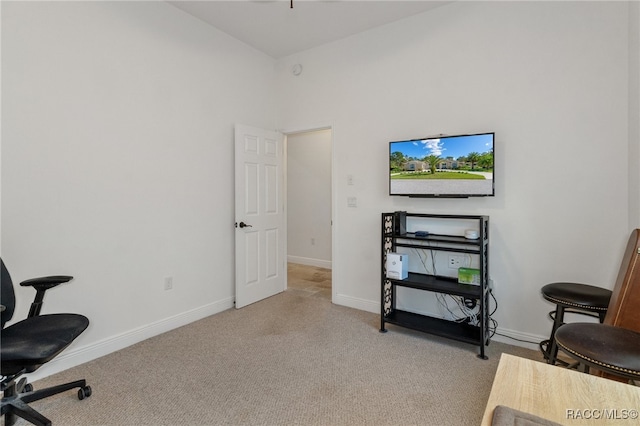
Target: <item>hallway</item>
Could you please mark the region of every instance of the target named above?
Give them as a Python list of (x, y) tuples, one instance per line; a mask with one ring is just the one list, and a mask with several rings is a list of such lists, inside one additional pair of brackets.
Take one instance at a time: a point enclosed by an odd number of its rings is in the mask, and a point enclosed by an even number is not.
[(307, 296), (324, 298), (331, 301), (332, 297), (331, 278), (331, 270), (324, 268), (293, 263), (288, 263), (288, 289), (303, 292), (307, 294)]

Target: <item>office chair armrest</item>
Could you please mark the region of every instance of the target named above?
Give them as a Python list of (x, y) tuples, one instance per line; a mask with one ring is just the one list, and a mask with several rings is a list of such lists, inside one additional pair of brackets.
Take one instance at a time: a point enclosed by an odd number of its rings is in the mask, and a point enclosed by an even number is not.
[(73, 276), (46, 276), (48, 277), (43, 277), (26, 280), (20, 283), (21, 286), (31, 286), (38, 290), (46, 290), (54, 287), (60, 284), (65, 283), (73, 279)]
[(73, 279), (73, 276), (48, 276), (46, 277), (36, 278), (27, 280), (20, 283), (21, 286), (31, 286), (37, 291), (33, 302), (31, 305), (28, 316), (29, 318), (39, 315), (42, 307), (45, 291), (60, 284), (65, 283)]

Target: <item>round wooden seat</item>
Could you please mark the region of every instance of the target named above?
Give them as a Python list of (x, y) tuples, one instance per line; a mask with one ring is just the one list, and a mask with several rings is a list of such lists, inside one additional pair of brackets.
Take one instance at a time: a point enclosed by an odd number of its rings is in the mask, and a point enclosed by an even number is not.
[(549, 364), (555, 364), (557, 361), (557, 355), (558, 349), (555, 340), (555, 334), (560, 326), (564, 325), (564, 313), (572, 313), (597, 317), (602, 324), (604, 320), (612, 293), (612, 291), (599, 287), (585, 284), (568, 282), (557, 282), (548, 284), (542, 287), (541, 291), (543, 298), (555, 304), (557, 308), (549, 313), (549, 317), (554, 321), (551, 333), (549, 339), (540, 342), (540, 348), (545, 358)]
[(640, 333), (619, 327), (595, 323), (573, 323), (565, 325), (556, 331), (555, 338), (559, 348), (569, 356), (585, 366), (590, 367), (619, 376), (636, 380), (640, 379)]

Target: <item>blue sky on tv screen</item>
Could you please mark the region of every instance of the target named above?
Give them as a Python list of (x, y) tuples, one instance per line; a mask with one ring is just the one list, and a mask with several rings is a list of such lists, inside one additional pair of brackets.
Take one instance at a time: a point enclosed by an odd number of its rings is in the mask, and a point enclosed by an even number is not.
[(392, 142), (390, 146), (390, 153), (399, 151), (406, 157), (413, 157), (421, 159), (432, 154), (443, 158), (452, 157), (455, 159), (473, 152), (483, 153), (492, 150), (493, 146), (493, 134), (477, 134), (479, 135), (457, 136), (452, 137), (432, 138), (419, 140)]

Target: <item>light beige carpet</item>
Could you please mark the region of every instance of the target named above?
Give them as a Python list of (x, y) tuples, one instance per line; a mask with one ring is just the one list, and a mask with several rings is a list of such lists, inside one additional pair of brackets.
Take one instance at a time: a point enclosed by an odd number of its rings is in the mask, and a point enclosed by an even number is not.
[(482, 417), (500, 354), (504, 352), (540, 360), (538, 352), (496, 342), (490, 344), (487, 351), (490, 360), (479, 360), (477, 347), (391, 326), (386, 334), (379, 333), (379, 315), (331, 304), (326, 298), (311, 297), (308, 291), (291, 289), (283, 293), (239, 310), (229, 310), (145, 341), (115, 353), (36, 382), (36, 388), (85, 377), (94, 390), (90, 398), (79, 401), (74, 391), (32, 404), (56, 425), (418, 425), (478, 425)]

